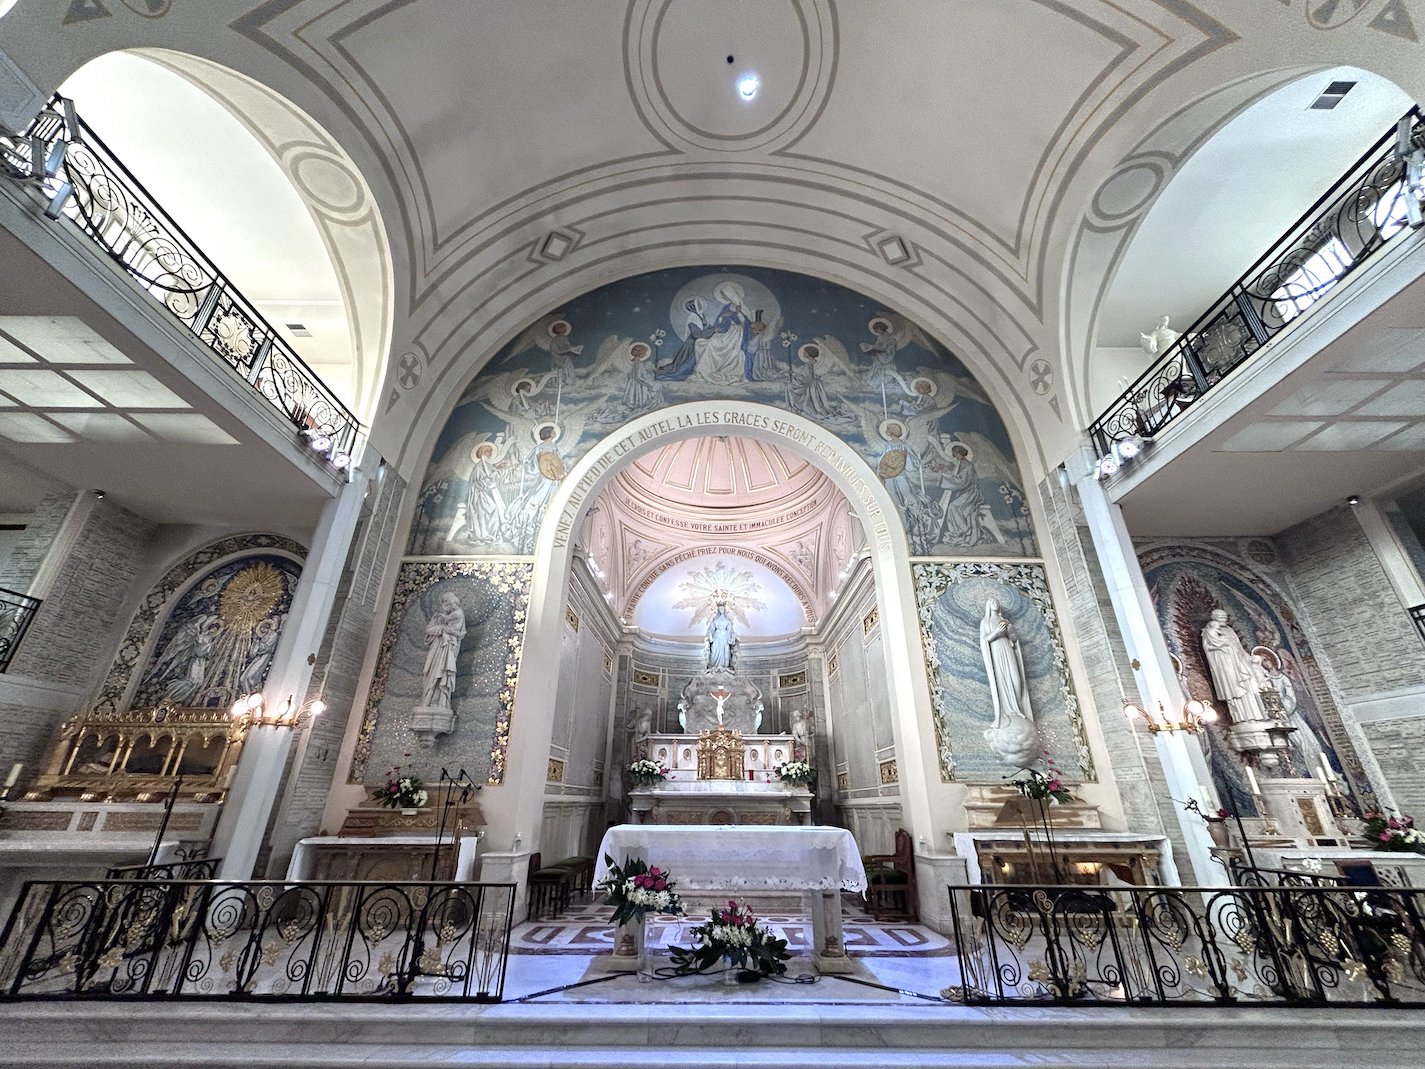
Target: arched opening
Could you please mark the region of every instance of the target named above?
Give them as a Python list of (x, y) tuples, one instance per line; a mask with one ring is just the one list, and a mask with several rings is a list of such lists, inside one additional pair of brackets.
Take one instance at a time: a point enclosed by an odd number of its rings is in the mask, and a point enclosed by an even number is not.
[(392, 295), (390, 253), (370, 189), (342, 148), (308, 116), (268, 88), (208, 60), (167, 50), (146, 49), (107, 53), (84, 65), (64, 82), (59, 93), (74, 100), (78, 114), (345, 405), (364, 423), (371, 419), (389, 348)]
[[(1176, 161), (1169, 152), (1139, 150), (1143, 171), (1177, 167), (1135, 226), (1103, 288), (1093, 326), (1086, 389), (1092, 419), (1150, 364), (1165, 335), (1153, 333), (1166, 315), (1169, 330), (1186, 331), (1374, 143), (1413, 105), (1410, 97), (1390, 80), (1360, 68), (1343, 66), (1315, 71), (1265, 94), (1238, 111)], [(1339, 272), (1354, 256), (1351, 239), (1324, 233), (1318, 247), (1291, 250), (1271, 312), (1286, 321), (1301, 313), (1320, 295), (1317, 282)], [(1383, 201), (1381, 226), (1397, 229), (1404, 224), (1389, 217), (1394, 209)], [(1120, 194), (1100, 191), (1101, 212)]]

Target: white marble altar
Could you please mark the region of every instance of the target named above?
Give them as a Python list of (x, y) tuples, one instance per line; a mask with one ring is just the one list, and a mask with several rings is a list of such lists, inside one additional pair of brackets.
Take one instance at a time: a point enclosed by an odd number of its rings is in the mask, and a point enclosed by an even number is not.
[(621, 862), (628, 857), (639, 857), (669, 871), (685, 901), (698, 892), (715, 892), (750, 899), (769, 893), (801, 892), (804, 910), (813, 918), (813, 963), (822, 973), (846, 973), (853, 969), (844, 947), (840, 899), (841, 890), (864, 892), (868, 884), (855, 839), (844, 829), (825, 827), (717, 827), (678, 825), (618, 825), (606, 831), (597, 853), (596, 882), (607, 874), (606, 856)]
[[(302, 839), (296, 844), (287, 873), (287, 880), (359, 879), (398, 880), (429, 878), (431, 853), (435, 843), (434, 837), (426, 835), (386, 835), (382, 836), (319, 836)], [(448, 853), (453, 844), (456, 851), (454, 871), (450, 876), (440, 873), (440, 878), (462, 882), (474, 879), (479, 840), (471, 835), (464, 836), (455, 844), (448, 835), (442, 842), (442, 854)]]
[(637, 824), (734, 825), (757, 825), (770, 826), (807, 825), (810, 821), (812, 794), (807, 788), (779, 782), (752, 782), (729, 780), (670, 780), (651, 788), (635, 788), (628, 794), (633, 822)]

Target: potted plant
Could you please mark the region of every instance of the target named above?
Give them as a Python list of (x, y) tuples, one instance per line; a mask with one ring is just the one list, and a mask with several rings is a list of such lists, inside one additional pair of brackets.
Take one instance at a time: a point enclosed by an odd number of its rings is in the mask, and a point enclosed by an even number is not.
[(812, 790), (816, 781), (816, 770), (806, 762), (801, 760), (787, 761), (778, 766), (776, 770), (781, 782), (795, 786), (801, 786)]
[(1401, 815), (1388, 815), (1384, 812), (1370, 811), (1363, 815), (1363, 834), (1374, 849), (1393, 852), (1412, 852), (1425, 854), (1425, 835), (1416, 827), (1413, 817)]

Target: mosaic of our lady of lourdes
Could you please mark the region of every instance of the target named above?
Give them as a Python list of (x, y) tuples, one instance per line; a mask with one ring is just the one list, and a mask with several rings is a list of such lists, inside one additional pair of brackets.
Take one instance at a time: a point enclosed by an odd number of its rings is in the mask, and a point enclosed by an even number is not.
[(912, 555), (1031, 557), (1036, 550), (1020, 476), (1006, 429), (984, 392), (958, 359), (907, 318), (844, 288), (802, 275), (748, 267), (671, 269), (623, 280), (590, 292), (530, 325), (490, 362), (461, 397), (435, 445), (408, 548), (411, 555), (473, 555), (532, 552), (541, 519), (565, 474), (592, 446), (631, 419), (669, 405), (698, 400), (735, 400), (765, 403), (815, 421), (859, 451), (884, 483), (901, 514)]

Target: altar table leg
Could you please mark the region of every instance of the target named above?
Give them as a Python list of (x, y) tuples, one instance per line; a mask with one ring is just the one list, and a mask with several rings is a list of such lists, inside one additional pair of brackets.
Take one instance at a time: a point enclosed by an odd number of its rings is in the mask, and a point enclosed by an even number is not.
[(813, 936), (813, 964), (822, 974), (842, 974), (852, 972), (854, 967), (851, 959), (847, 956), (844, 944), (840, 891), (808, 891), (806, 895), (806, 907), (812, 918)]

